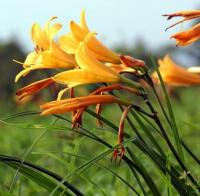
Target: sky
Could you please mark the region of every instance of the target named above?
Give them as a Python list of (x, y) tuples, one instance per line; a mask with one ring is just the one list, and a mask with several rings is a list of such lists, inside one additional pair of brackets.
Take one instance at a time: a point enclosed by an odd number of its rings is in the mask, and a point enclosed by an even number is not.
[(74, 20), (79, 21), (80, 12), (84, 8), (86, 11), (87, 22), (90, 29), (98, 33), (98, 38), (102, 40), (107, 46), (114, 46), (122, 43), (128, 46), (133, 45), (138, 38), (143, 39), (152, 49), (163, 45), (167, 43), (171, 43), (174, 44), (174, 41), (169, 39), (170, 35), (184, 28), (188, 27), (189, 23), (178, 26), (165, 32), (165, 28), (177, 20), (168, 21), (160, 15), (167, 13), (172, 13), (181, 10), (196, 9), (200, 4), (199, 0), (92, 0), (23, 0), (2, 0), (0, 3), (1, 10), (0, 15), (1, 20), (0, 31), (0, 41), (4, 41), (13, 38), (17, 39), (24, 48), (24, 50), (32, 50), (33, 46), (30, 36), (30, 29), (33, 23), (37, 22), (42, 25), (52, 16), (56, 16), (58, 17), (57, 21), (63, 24), (63, 28), (60, 34), (64, 34), (69, 31), (68, 26), (68, 22), (73, 19)]

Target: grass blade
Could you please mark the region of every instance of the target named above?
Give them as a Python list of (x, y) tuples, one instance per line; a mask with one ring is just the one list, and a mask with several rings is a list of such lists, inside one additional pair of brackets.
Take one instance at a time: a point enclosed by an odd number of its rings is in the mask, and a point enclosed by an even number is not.
[(176, 124), (174, 115), (170, 101), (169, 97), (167, 92), (161, 75), (159, 71), (157, 63), (156, 64), (155, 60), (151, 54), (150, 53), (150, 58), (153, 66), (156, 71), (160, 81), (161, 85), (162, 88), (165, 96), (166, 101), (169, 114), (170, 118), (171, 126), (172, 126), (173, 134), (177, 148), (179, 155), (182, 161), (184, 162), (184, 156), (181, 144), (181, 142), (180, 138)]
[[(59, 176), (51, 171), (48, 170), (41, 167), (25, 161), (22, 163), (23, 162), (19, 159), (11, 156), (0, 155), (0, 162), (1, 162), (17, 170), (24, 175), (50, 192), (57, 186), (57, 183), (49, 178), (48, 178), (44, 175), (47, 175), (55, 180), (60, 181), (64, 180)], [(69, 183), (65, 180), (63, 184), (66, 187), (58, 187), (61, 188), (56, 190), (60, 192), (58, 193), (61, 193), (65, 190), (71, 190), (74, 194), (79, 195), (84, 195), (78, 189), (71, 184)], [(66, 195), (71, 195), (70, 193), (66, 193)]]

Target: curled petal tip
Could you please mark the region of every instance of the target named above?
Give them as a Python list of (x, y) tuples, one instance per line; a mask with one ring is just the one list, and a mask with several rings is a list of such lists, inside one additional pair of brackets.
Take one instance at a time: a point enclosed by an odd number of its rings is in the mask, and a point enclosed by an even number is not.
[(71, 20), (70, 19), (69, 24), (70, 27), (75, 24), (75, 21)]
[(167, 17), (167, 20), (169, 20), (173, 17), (172, 16), (168, 14), (164, 14), (161, 16), (166, 17)]
[(19, 75), (18, 73), (15, 78), (15, 83), (19, 82), (18, 81), (22, 76), (20, 73), (21, 73), (20, 71)]

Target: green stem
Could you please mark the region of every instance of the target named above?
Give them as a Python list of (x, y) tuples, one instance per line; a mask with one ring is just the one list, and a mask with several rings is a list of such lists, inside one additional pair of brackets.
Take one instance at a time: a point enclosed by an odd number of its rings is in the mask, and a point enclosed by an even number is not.
[(148, 99), (147, 97), (148, 96), (144, 97), (144, 100), (147, 105), (151, 111), (153, 115), (153, 118), (155, 122), (159, 128), (162, 133), (164, 138), (168, 145), (175, 157), (182, 169), (187, 173), (189, 178), (194, 185), (199, 189), (199, 187), (197, 183), (193, 177), (189, 172), (184, 164), (184, 163), (181, 158), (180, 158), (178, 153), (177, 153), (168, 136), (165, 130), (162, 125), (160, 120), (157, 115), (157, 113), (152, 105)]
[(129, 85), (134, 88), (141, 89), (143, 89), (142, 85), (137, 82), (136, 82), (125, 77), (121, 76), (121, 82), (125, 83)]
[(176, 147), (178, 151), (178, 153), (183, 163), (184, 163), (184, 154), (183, 154), (181, 142), (178, 130), (176, 124), (174, 115), (170, 101), (170, 100), (165, 87), (164, 82), (158, 68), (157, 62), (156, 64), (154, 57), (153, 59), (152, 54), (150, 57), (153, 65), (156, 71), (160, 81), (160, 83), (162, 87), (165, 97), (166, 103), (167, 103), (168, 111), (170, 116), (170, 120), (174, 138), (176, 143)]

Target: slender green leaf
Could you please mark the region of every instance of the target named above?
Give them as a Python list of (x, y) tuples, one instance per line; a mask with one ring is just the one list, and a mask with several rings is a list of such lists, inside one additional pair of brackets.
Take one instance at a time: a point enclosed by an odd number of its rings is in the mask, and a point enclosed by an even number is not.
[[(41, 167), (25, 161), (22, 164), (22, 160), (19, 159), (11, 156), (0, 155), (0, 162), (1, 162), (17, 170), (25, 176), (27, 177), (44, 188), (48, 191), (50, 192), (51, 191), (55, 188), (60, 181), (63, 181), (63, 178), (62, 178), (58, 175), (54, 173), (53, 172)], [(74, 193), (80, 195), (84, 195), (78, 189), (71, 184), (65, 180), (64, 181), (57, 191), (55, 192), (56, 194), (58, 190), (60, 194), (62, 192), (65, 190), (70, 190)], [(70, 193), (66, 192), (67, 195), (71, 195)], [(48, 177), (44, 176), (47, 175)], [(53, 178), (54, 180), (54, 181), (52, 180)]]
[[(49, 192), (51, 192), (57, 184), (53, 181), (36, 171), (31, 168), (25, 167), (27, 166), (22, 165), (19, 163), (12, 162), (8, 161), (9, 162), (3, 161), (4, 164), (13, 168), (22, 174), (27, 178), (31, 180), (48, 191)], [(67, 189), (60, 187), (59, 188), (55, 194), (55, 195), (59, 195), (60, 194)], [(69, 194), (65, 191), (65, 195), (72, 195), (70, 194)]]
[(175, 141), (179, 155), (182, 161), (184, 162), (184, 155), (182, 149), (181, 142), (178, 130), (176, 124), (174, 115), (170, 101), (169, 97), (166, 90), (162, 77), (159, 71), (158, 66), (155, 60), (152, 55), (150, 55), (151, 61), (153, 66), (156, 71), (160, 81), (165, 97), (167, 105), (168, 111), (169, 112), (170, 120), (172, 128)]

